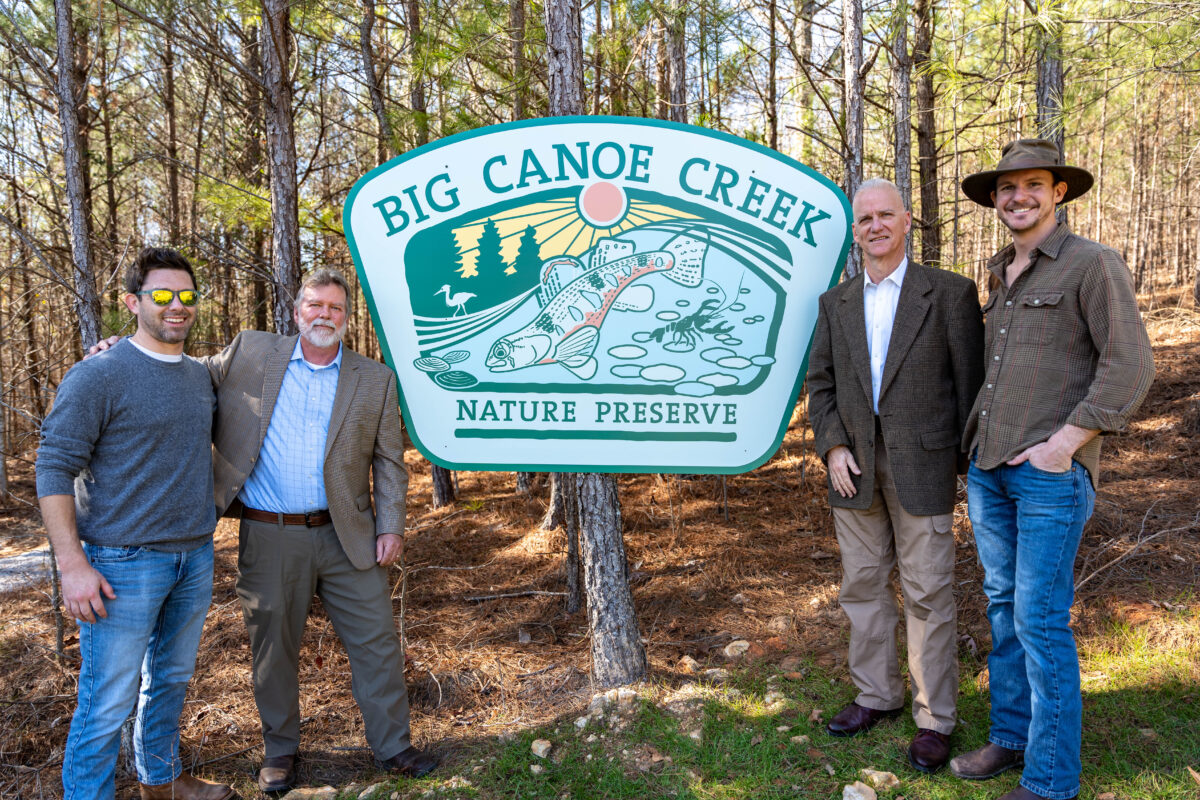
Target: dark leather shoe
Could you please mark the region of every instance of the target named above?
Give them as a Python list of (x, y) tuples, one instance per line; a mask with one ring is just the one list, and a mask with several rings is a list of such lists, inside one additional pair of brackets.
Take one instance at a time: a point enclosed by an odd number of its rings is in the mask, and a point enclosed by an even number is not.
[(286, 791), (292, 788), (295, 782), (295, 769), (296, 755), (288, 755), (268, 757), (264, 759), (259, 772), (257, 781), (259, 789), (265, 793), (274, 793)]
[(229, 800), (238, 796), (230, 786), (206, 781), (195, 777), (183, 771), (176, 780), (170, 783), (158, 785), (139, 784), (141, 800)]
[(382, 765), (389, 770), (411, 778), (419, 778), (433, 771), (439, 765), (439, 759), (436, 755), (411, 746), (395, 756), (381, 760)]
[(1009, 749), (989, 742), (979, 749), (957, 756), (950, 761), (951, 772), (957, 777), (970, 780), (980, 780), (992, 778), (1006, 771), (1023, 765), (1023, 751)]
[[(1015, 789), (1002, 796), (999, 800), (1044, 800), (1042, 797), (1019, 785)], [(1069, 799), (1070, 800), (1077, 800), (1077, 796)]]
[(933, 773), (942, 768), (949, 761), (950, 745), (950, 735), (927, 729), (918, 729), (917, 733), (912, 740), (908, 749), (908, 759), (911, 765), (917, 770), (928, 773)]
[(885, 719), (893, 718), (899, 715), (903, 709), (877, 710), (864, 707), (852, 702), (836, 714), (827, 725), (826, 730), (831, 735), (839, 737), (849, 737), (867, 731)]

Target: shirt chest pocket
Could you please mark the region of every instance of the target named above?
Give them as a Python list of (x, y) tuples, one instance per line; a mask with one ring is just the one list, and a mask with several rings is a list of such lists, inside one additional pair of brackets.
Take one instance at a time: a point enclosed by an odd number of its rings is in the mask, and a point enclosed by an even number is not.
[(1013, 335), (1018, 343), (1044, 345), (1052, 342), (1060, 336), (1065, 326), (1070, 326), (1070, 321), (1066, 315), (1063, 306), (1064, 291), (1032, 290), (1023, 295), (1019, 301), (1019, 313), (1012, 321)]

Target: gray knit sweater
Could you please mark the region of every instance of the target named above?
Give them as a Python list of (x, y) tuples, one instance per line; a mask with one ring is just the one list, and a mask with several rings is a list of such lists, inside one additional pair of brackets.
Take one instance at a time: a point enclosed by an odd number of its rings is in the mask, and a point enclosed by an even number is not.
[(43, 424), (36, 466), (37, 495), (75, 495), (78, 531), (81, 541), (104, 546), (147, 546), (158, 550), (187, 551), (205, 543), (215, 528), (211, 452), (211, 431), (215, 400), (208, 370), (189, 356), (177, 363), (157, 361), (141, 352), (126, 339), (109, 350), (72, 366), (59, 387), (56, 402)]

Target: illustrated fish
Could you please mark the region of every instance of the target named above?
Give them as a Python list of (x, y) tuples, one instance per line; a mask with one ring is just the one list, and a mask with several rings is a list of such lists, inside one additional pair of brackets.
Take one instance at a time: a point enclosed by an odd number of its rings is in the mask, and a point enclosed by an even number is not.
[[(590, 380), (597, 372), (597, 362), (593, 355), (599, 340), (599, 331), (609, 311), (647, 311), (654, 303), (653, 288), (644, 285), (630, 286), (634, 282), (655, 272), (682, 286), (695, 287), (701, 284), (707, 244), (684, 234), (670, 239), (660, 250), (638, 253), (601, 262), (572, 280), (545, 300), (540, 312), (529, 324), (495, 340), (484, 363), (494, 372), (506, 372), (542, 364), (559, 364), (583, 380)], [(605, 248), (599, 245), (597, 251), (621, 253), (625, 248)]]

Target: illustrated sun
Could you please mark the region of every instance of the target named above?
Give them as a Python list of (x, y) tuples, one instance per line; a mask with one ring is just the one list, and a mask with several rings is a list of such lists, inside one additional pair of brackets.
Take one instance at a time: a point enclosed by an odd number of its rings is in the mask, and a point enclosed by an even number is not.
[(620, 186), (608, 181), (600, 181), (587, 186), (580, 192), (578, 200), (578, 212), (585, 221), (597, 228), (612, 228), (623, 219), (628, 209), (628, 199), (626, 193)]

